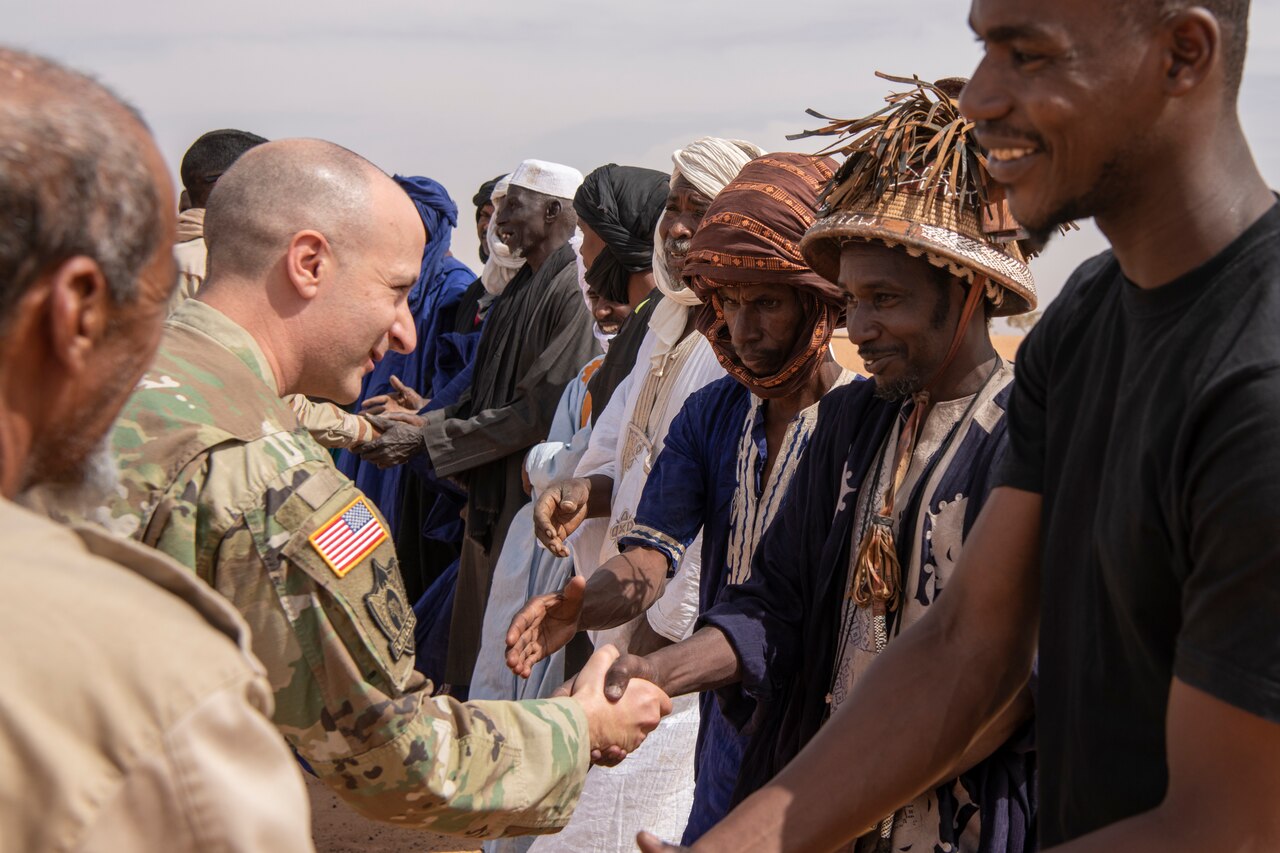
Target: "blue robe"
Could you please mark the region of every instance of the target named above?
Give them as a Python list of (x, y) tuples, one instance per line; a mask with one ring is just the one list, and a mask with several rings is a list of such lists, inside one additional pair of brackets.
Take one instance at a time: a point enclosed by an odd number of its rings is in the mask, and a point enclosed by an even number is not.
[[(828, 717), (827, 696), (839, 647), (843, 600), (847, 589), (857, 497), (897, 417), (905, 417), (904, 407), (876, 399), (872, 382), (859, 382), (831, 391), (820, 404), (818, 423), (779, 514), (759, 545), (748, 582), (724, 588), (717, 603), (698, 623), (720, 628), (734, 648), (742, 667), (743, 682), (717, 691), (726, 719), (749, 734), (734, 797), (738, 802), (771, 780), (809, 741)], [(959, 778), (980, 811), (983, 853), (1034, 849), (1034, 761), (1028, 725), (991, 756)], [(963, 530), (968, 533), (993, 485), (994, 470), (1008, 443), (1004, 419), (989, 433), (976, 425), (961, 438), (959, 461), (945, 472), (947, 486), (969, 495)], [(907, 519), (917, 519), (926, 479), (922, 477), (909, 499)], [(901, 553), (922, 531), (913, 525), (895, 537)], [(940, 787), (939, 808), (948, 808), (954, 799)], [(1007, 387), (998, 399), (1002, 407), (1008, 395)], [(870, 764), (856, 772), (875, 772)]]
[[(645, 546), (663, 552), (673, 570), (701, 529), (702, 535), (699, 613), (709, 610), (730, 581), (732, 564), (746, 567), (760, 526), (768, 517), (763, 508), (774, 508), (783, 495), (787, 478), (781, 473), (794, 468), (811, 438), (812, 414), (794, 420), (777, 452), (770, 481), (764, 482), (764, 465), (768, 455), (763, 404), (755, 406), (748, 388), (732, 377), (723, 377), (691, 395), (673, 421), (661, 452), (647, 481), (631, 534), (619, 540), (620, 547)], [(700, 695), (700, 726), (695, 756), (696, 783), (693, 804), (682, 844), (692, 844), (729, 812), (747, 737), (723, 718), (712, 692)], [(733, 506), (740, 489), (749, 489), (757, 515), (743, 512), (756, 520), (735, 531)], [(748, 428), (755, 453), (744, 455), (742, 451)]]

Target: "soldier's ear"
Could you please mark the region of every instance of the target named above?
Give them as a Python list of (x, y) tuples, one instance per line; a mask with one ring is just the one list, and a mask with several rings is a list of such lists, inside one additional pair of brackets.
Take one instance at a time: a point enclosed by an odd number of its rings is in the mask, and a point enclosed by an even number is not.
[(34, 284), (23, 301), (44, 300), (46, 309), (44, 319), (51, 355), (70, 371), (77, 374), (84, 370), (107, 330), (114, 305), (104, 273), (96, 260), (80, 254), (61, 262)]
[(321, 285), (333, 270), (333, 256), (330, 244), (324, 235), (315, 230), (304, 230), (297, 233), (290, 239), (284, 260), (286, 277), (300, 297), (306, 300), (315, 299)]

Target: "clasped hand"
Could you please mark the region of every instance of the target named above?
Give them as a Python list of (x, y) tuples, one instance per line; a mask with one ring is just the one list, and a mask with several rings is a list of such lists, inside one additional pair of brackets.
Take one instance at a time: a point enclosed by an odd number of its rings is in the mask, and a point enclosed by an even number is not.
[(621, 656), (615, 646), (607, 645), (595, 652), (573, 682), (557, 691), (558, 696), (568, 695), (579, 702), (588, 720), (590, 733), (592, 761), (614, 764), (627, 754), (637, 749), (662, 718), (671, 712), (672, 704), (668, 695), (653, 683), (638, 680), (618, 699), (606, 698), (605, 676)]

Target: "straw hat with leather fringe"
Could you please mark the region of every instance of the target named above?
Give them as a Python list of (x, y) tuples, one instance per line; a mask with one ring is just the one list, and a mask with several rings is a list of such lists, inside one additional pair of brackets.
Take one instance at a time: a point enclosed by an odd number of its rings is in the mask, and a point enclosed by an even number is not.
[(858, 606), (872, 607), (880, 614), (895, 611), (901, 604), (902, 576), (894, 542), (895, 501), (909, 467), (919, 433), (933, 405), (934, 386), (960, 350), (964, 333), (985, 297), (991, 316), (1009, 316), (1034, 310), (1038, 296), (1021, 241), (1026, 235), (1011, 216), (1002, 190), (988, 175), (985, 155), (972, 134), (973, 124), (960, 115), (958, 97), (966, 81), (957, 77), (930, 83), (917, 79), (877, 75), (912, 88), (887, 96), (887, 106), (862, 119), (837, 120), (809, 112), (830, 122), (826, 127), (792, 137), (837, 136), (841, 139), (821, 153), (846, 153), (847, 158), (820, 196), (819, 217), (800, 241), (800, 251), (815, 273), (838, 283), (841, 248), (851, 241), (876, 242), (904, 250), (948, 271), (970, 285), (947, 355), (911, 399), (909, 415), (899, 434), (883, 505), (871, 519), (855, 556), (850, 596)]
[(848, 157), (823, 193), (819, 217), (799, 245), (811, 268), (830, 281), (838, 281), (841, 246), (851, 240), (872, 241), (903, 249), (970, 282), (983, 281), (992, 316), (1011, 316), (1035, 310), (1037, 295), (1022, 231), (1009, 212), (1002, 189), (988, 177), (985, 155), (972, 134), (973, 125), (959, 113), (958, 98), (966, 80), (952, 77), (934, 83), (876, 73), (881, 78), (913, 87), (887, 96), (887, 105), (866, 118), (837, 121), (809, 110), (810, 114), (828, 121), (828, 126), (791, 137), (840, 136), (839, 140), (821, 153), (843, 153)]
[[(957, 100), (966, 81), (954, 77), (930, 84), (917, 78), (879, 77), (912, 87), (887, 97), (887, 106), (865, 118), (845, 121), (810, 113), (829, 122), (828, 126), (793, 137), (840, 136), (823, 154), (841, 152), (848, 156), (820, 197), (819, 218), (800, 241), (800, 250), (813, 271), (833, 282), (839, 282), (841, 248), (853, 240), (880, 243), (923, 258), (968, 283), (968, 291), (947, 354), (902, 411), (906, 419), (898, 435), (884, 501), (868, 519), (853, 559), (849, 597), (856, 606), (870, 608), (881, 627), (876, 630), (877, 653), (887, 641), (887, 616), (902, 606), (904, 578), (896, 546), (896, 500), (904, 484), (922, 428), (932, 408), (935, 387), (961, 348), (964, 335), (985, 298), (990, 316), (1007, 316), (1030, 312), (1037, 304), (1036, 290), (1021, 240), (1026, 235), (1010, 215), (1003, 192), (987, 173), (985, 155), (972, 135), (973, 124), (961, 116)], [(889, 814), (877, 826), (877, 849), (891, 849), (895, 815)], [(985, 382), (995, 376), (1000, 364), (998, 357)]]

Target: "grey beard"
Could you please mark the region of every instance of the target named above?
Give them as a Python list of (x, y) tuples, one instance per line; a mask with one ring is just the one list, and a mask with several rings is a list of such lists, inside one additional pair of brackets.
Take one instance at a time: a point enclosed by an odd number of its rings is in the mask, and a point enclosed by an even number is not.
[(119, 469), (111, 447), (111, 437), (113, 431), (109, 430), (97, 447), (84, 462), (74, 482), (38, 484), (26, 490), (19, 498), (19, 502), (27, 507), (55, 517), (82, 519), (104, 523), (109, 519), (106, 503), (119, 494), (121, 482)]
[(687, 238), (665, 240), (664, 247), (667, 260), (667, 272), (671, 283), (677, 290), (683, 290), (685, 286), (680, 272), (673, 264), (670, 259), (675, 255), (686, 256), (691, 245), (691, 239)]

